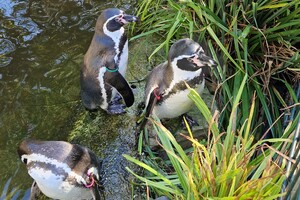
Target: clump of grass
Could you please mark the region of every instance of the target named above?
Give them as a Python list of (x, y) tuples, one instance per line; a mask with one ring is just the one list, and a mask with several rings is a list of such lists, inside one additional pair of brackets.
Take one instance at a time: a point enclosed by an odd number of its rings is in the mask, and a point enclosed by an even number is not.
[[(24, 199), (28, 199), (30, 195), (30, 189), (29, 189), (25, 191), (20, 189), (20, 185), (14, 186), (13, 187), (12, 186), (11, 182), (16, 175), (15, 173), (13, 176), (14, 177), (10, 177), (5, 184), (1, 194), (0, 197), (1, 200), (6, 200), (11, 199), (9, 200)], [(11, 187), (13, 188), (11, 190), (10, 187)]]
[[(192, 90), (190, 96), (206, 118), (210, 128), (208, 140), (206, 145), (201, 145), (193, 136), (191, 132), (187, 140), (191, 141), (193, 147), (191, 152), (184, 151), (174, 139), (171, 133), (167, 130), (157, 121), (153, 121), (163, 148), (169, 157), (169, 161), (158, 163), (154, 152), (149, 152), (150, 157), (143, 162), (127, 157), (129, 159), (144, 168), (148, 172), (145, 176), (135, 175), (158, 196), (165, 195), (173, 199), (200, 199), (204, 198), (245, 199), (272, 199), (284, 195), (286, 191), (290, 192), (293, 185), (288, 185), (286, 190), (280, 191), (281, 185), (286, 178), (285, 171), (286, 161), (294, 164), (292, 168), (288, 167), (288, 174), (295, 174), (299, 162), (296, 158), (287, 156), (292, 146), (290, 141), (295, 140), (296, 126), (300, 119), (299, 102), (299, 97), (294, 90), (299, 87), (300, 72), (299, 67), (300, 58), (299, 53), (300, 23), (300, 1), (271, 0), (245, 1), (181, 0), (183, 1), (166, 0), (152, 1), (139, 1), (138, 14), (143, 22), (133, 29), (138, 33), (132, 40), (155, 34), (163, 39), (149, 57), (151, 60), (162, 48), (167, 53), (171, 43), (183, 37), (189, 37), (201, 43), (205, 41), (207, 49), (218, 63), (213, 77), (218, 85), (215, 89), (218, 106), (222, 108), (218, 121), (214, 120), (208, 108)], [(283, 120), (292, 113), (292, 109), (296, 110), (291, 120)]]
[[(150, 153), (151, 159), (145, 159), (143, 162), (129, 156), (124, 155), (127, 159), (141, 167), (145, 170), (145, 175), (141, 176), (126, 168), (133, 174), (146, 186), (151, 188), (153, 198), (163, 195), (171, 199), (264, 199), (275, 199), (285, 194), (280, 192), (282, 184), (285, 179), (285, 168), (287, 160), (291, 160), (286, 154), (286, 148), (291, 144), (290, 135), (291, 131), (297, 122), (292, 122), (285, 130), (282, 137), (277, 139), (265, 139), (255, 142), (253, 134), (256, 130), (251, 130), (251, 124), (255, 122), (254, 114), (255, 106), (255, 94), (253, 97), (249, 112), (249, 115), (240, 128), (233, 131), (230, 124), (225, 132), (221, 132), (211, 114), (208, 108), (197, 92), (192, 89), (189, 95), (195, 103), (210, 125), (209, 138), (206, 145), (203, 145), (194, 138), (192, 132), (188, 128), (190, 136), (183, 136), (192, 143), (192, 148), (190, 151), (182, 149), (175, 139), (171, 132), (166, 129), (158, 120), (152, 120), (155, 129), (162, 147), (168, 156), (168, 160), (163, 161), (163, 168), (159, 161), (159, 158)], [(233, 106), (237, 109), (240, 106), (239, 101), (241, 97), (241, 92), (245, 86), (245, 80), (240, 87), (237, 98)], [(234, 114), (232, 114), (231, 119), (234, 123)]]
[[(149, 57), (150, 60), (161, 49), (168, 51), (171, 42), (184, 37), (189, 37), (201, 42), (206, 41), (208, 49), (219, 64), (214, 73), (218, 85), (216, 92), (219, 98), (216, 99), (220, 107), (225, 108), (221, 114), (219, 123), (225, 129), (232, 110), (236, 92), (246, 74), (248, 78), (241, 99), (241, 106), (236, 112), (237, 120), (233, 127), (240, 126), (249, 114), (250, 98), (255, 91), (257, 95), (255, 101), (256, 107), (262, 108), (253, 113), (257, 123), (254, 123), (252, 128), (257, 126), (256, 139), (258, 139), (266, 133), (268, 137), (281, 137), (284, 128), (283, 115), (289, 112), (288, 106), (299, 102), (293, 89), (300, 77), (299, 68), (300, 57), (298, 52), (300, 33), (300, 6), (300, 1), (269, 0), (247, 1), (204, 1), (200, 0), (196, 1), (187, 0), (183, 1), (166, 0), (154, 1), (139, 1), (138, 14), (142, 21), (141, 25), (134, 29), (138, 34), (131, 40), (155, 34), (165, 39), (159, 44)], [(291, 98), (291, 103), (287, 102), (287, 98)]]

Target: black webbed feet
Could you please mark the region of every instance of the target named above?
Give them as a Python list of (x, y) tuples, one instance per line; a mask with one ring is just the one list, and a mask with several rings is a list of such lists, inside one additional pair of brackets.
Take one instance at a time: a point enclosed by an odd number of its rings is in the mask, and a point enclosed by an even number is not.
[[(183, 118), (184, 116), (190, 128), (192, 129), (193, 126), (199, 126), (199, 125), (196, 120), (195, 120), (190, 116), (186, 114), (185, 115), (184, 113)], [(185, 127), (185, 123), (183, 119), (182, 122), (182, 126)]]
[(108, 114), (112, 114), (114, 115), (118, 114), (122, 114), (126, 113), (126, 109), (125, 111), (126, 106), (124, 104), (120, 104), (116, 102), (111, 102), (108, 107), (107, 112)]

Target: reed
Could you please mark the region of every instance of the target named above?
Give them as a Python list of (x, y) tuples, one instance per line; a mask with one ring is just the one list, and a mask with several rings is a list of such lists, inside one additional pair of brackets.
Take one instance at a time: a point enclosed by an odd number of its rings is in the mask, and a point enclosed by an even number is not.
[[(273, 0), (243, 1), (211, 0), (183, 0), (179, 1), (169, 0), (144, 0), (138, 2), (138, 14), (143, 22), (134, 28), (136, 35), (130, 40), (153, 35), (163, 39), (149, 57), (150, 61), (163, 50), (166, 54), (172, 42), (184, 37), (189, 37), (200, 43), (204, 43), (211, 55), (218, 63), (212, 77), (213, 81), (217, 83), (215, 90), (215, 99), (221, 110), (219, 118), (216, 122), (206, 105), (195, 91), (191, 90), (190, 96), (205, 117), (210, 128), (208, 134), (209, 138), (205, 144), (198, 142), (191, 132), (186, 139), (190, 141), (193, 147), (191, 151), (183, 150), (170, 132), (157, 120), (151, 120), (169, 160), (163, 161), (153, 152), (148, 152), (150, 156), (142, 161), (123, 155), (129, 160), (145, 169), (145, 173), (141, 175), (133, 172), (143, 184), (150, 188), (154, 197), (164, 195), (172, 199), (275, 199), (284, 195), (291, 196), (290, 189), (295, 186), (287, 184), (288, 190), (281, 190), (283, 182), (287, 180), (286, 173), (286, 164), (294, 166), (287, 173), (294, 174), (294, 180), (298, 180), (297, 166), (300, 162), (294, 157), (289, 157), (293, 141), (299, 146), (296, 140), (296, 127), (299, 122), (300, 115), (299, 106), (299, 95), (295, 91), (299, 87), (300, 73), (299, 62), (300, 20), (300, 1)], [(291, 113), (294, 113), (292, 118), (286, 120)]]

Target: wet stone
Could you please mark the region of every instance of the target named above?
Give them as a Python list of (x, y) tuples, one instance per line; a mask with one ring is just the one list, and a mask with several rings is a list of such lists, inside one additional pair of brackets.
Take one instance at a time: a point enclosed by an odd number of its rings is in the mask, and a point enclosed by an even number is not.
[(125, 199), (129, 199), (132, 195), (131, 183), (134, 178), (126, 169), (127, 166), (132, 169), (136, 168), (123, 157), (123, 154), (134, 156), (136, 154), (134, 149), (135, 149), (135, 132), (133, 129), (131, 132), (119, 130), (120, 135), (115, 142), (106, 149), (104, 153), (108, 156), (102, 161), (102, 169), (101, 174), (102, 178), (102, 182), (104, 189), (104, 195), (106, 200)]
[(10, 64), (13, 58), (7, 55), (9, 54), (14, 51), (15, 51), (15, 47), (14, 43), (7, 39), (0, 39), (0, 67), (5, 67)]

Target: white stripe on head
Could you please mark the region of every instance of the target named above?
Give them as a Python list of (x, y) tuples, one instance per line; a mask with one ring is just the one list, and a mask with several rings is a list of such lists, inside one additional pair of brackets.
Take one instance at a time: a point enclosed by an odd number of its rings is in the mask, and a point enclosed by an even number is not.
[[(41, 154), (31, 153), (33, 154), (26, 155), (22, 155), (21, 157), (22, 161), (23, 159), (27, 159), (27, 165), (31, 163), (32, 162), (40, 162), (42, 163), (54, 165), (57, 169), (59, 168), (63, 170), (63, 172), (68, 174), (68, 177), (72, 177), (75, 178), (78, 183), (81, 183), (86, 184), (86, 182), (82, 177), (71, 170), (71, 169), (66, 163), (60, 162), (59, 161), (55, 159), (49, 158)], [(43, 179), (48, 179), (46, 178), (53, 174), (50, 170), (40, 167), (35, 166), (34, 168), (30, 168), (30, 166), (28, 171), (30, 175), (34, 175), (33, 179), (40, 177)], [(63, 177), (60, 175), (58, 175), (58, 177)]]
[(197, 54), (204, 53), (204, 51), (202, 47), (200, 45), (198, 52), (197, 50)]
[(168, 94), (176, 84), (182, 81), (188, 81), (194, 78), (195, 77), (200, 75), (202, 71), (202, 68), (197, 69), (199, 70), (193, 71), (189, 71), (181, 69), (177, 67), (177, 61), (184, 58), (188, 58), (192, 56), (190, 55), (181, 55), (177, 57), (171, 62), (171, 66), (173, 70), (173, 78), (171, 82), (169, 87), (165, 90), (164, 95), (168, 95)]
[(118, 16), (120, 15), (115, 15), (111, 17), (104, 23), (103, 28), (103, 32), (113, 40), (115, 44), (114, 49), (116, 50), (116, 54), (114, 58), (116, 64), (117, 62), (118, 64), (117, 60), (118, 62), (117, 58), (118, 60), (118, 54), (120, 53), (119, 46), (119, 45), (121, 38), (123, 35), (125, 31), (123, 27), (120, 28), (120, 29), (113, 32), (109, 31), (107, 28), (107, 26), (108, 22)]

